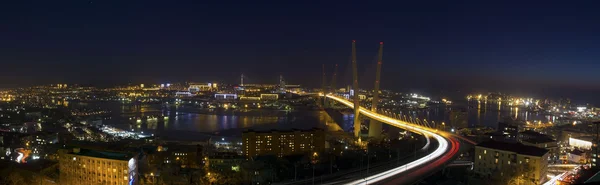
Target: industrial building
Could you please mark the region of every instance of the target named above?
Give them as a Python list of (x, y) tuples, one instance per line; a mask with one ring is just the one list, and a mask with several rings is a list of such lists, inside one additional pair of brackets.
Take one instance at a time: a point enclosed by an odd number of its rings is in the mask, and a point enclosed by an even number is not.
[(261, 100), (263, 100), (276, 101), (279, 97), (279, 95), (277, 94), (261, 94), (260, 97)]

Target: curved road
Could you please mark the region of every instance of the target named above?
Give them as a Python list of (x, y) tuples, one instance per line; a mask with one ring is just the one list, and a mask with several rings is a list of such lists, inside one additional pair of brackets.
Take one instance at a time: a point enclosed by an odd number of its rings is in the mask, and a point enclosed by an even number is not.
[[(360, 185), (373, 184), (408, 184), (413, 183), (433, 173), (442, 167), (458, 154), (461, 145), (454, 135), (444, 132), (399, 120), (382, 115), (368, 110), (360, 106), (360, 113), (368, 117), (387, 124), (408, 130), (413, 132), (425, 134), (430, 136), (438, 142), (438, 147), (431, 153), (421, 158), (404, 165), (376, 174), (367, 177), (362, 179), (349, 182), (344, 184)], [(326, 95), (327, 98), (334, 100), (349, 107), (353, 107), (353, 103), (345, 99), (331, 95)]]

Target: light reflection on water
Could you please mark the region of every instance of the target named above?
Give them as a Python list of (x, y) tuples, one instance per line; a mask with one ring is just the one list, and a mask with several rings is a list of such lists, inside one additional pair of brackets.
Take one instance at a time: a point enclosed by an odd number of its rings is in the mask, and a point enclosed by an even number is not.
[(545, 123), (548, 122), (557, 122), (558, 117), (552, 115), (548, 115), (541, 112), (534, 112), (526, 110), (523, 108), (507, 106), (495, 103), (477, 102), (473, 102), (465, 106), (456, 107), (448, 106), (433, 106), (427, 109), (404, 111), (398, 111), (399, 114), (404, 115), (425, 119), (439, 123), (444, 122), (448, 124), (450, 123), (449, 113), (454, 109), (460, 109), (467, 110), (467, 121), (468, 125), (460, 126), (455, 127), (488, 127), (497, 128), (499, 122), (501, 122), (507, 118), (518, 120), (536, 122), (541, 121)]
[[(112, 111), (110, 120), (104, 120), (103, 123), (115, 126), (119, 128), (147, 133), (166, 134), (170, 135), (185, 132), (196, 132), (205, 133), (230, 132), (236, 135), (242, 130), (249, 129), (263, 130), (278, 129), (309, 129), (314, 127), (323, 128), (329, 130), (341, 130), (341, 128), (325, 111), (292, 111), (287, 113), (279, 111), (258, 111), (241, 115), (238, 113), (227, 112), (218, 114), (200, 114), (177, 106), (169, 107), (158, 105), (142, 105), (122, 104), (115, 102), (95, 102), (93, 106), (98, 106)], [(135, 121), (140, 118), (140, 122)], [(88, 107), (90, 103), (86, 103)]]
[[(315, 127), (331, 130), (344, 130), (350, 133), (353, 129), (353, 115), (343, 115), (335, 121), (326, 111), (294, 111), (287, 113), (264, 113), (260, 112), (248, 115), (239, 115), (229, 112), (218, 115), (210, 114), (187, 113), (183, 107), (167, 107), (159, 105), (141, 105), (123, 104), (116, 102), (97, 102), (89, 103), (70, 104), (70, 106), (98, 106), (112, 111), (110, 120), (104, 120), (104, 123), (128, 130), (142, 131), (150, 133), (179, 134), (179, 131), (208, 133), (225, 132), (230, 131), (234, 134), (239, 134), (241, 130), (248, 129), (264, 130), (277, 129), (307, 129)], [(527, 121), (556, 122), (557, 117), (534, 112), (527, 111), (522, 108), (512, 107), (494, 103), (478, 102), (472, 102), (467, 106), (461, 106), (467, 110), (468, 124), (464, 127), (476, 127), (481, 126), (497, 128), (499, 122), (506, 117)], [(409, 116), (427, 120), (439, 124), (443, 122), (450, 125), (449, 112), (457, 107), (435, 106), (427, 109), (396, 111), (402, 116)], [(141, 124), (136, 124), (136, 118), (142, 118)], [(145, 119), (149, 116), (156, 117), (156, 119)], [(388, 125), (383, 127), (389, 129)]]

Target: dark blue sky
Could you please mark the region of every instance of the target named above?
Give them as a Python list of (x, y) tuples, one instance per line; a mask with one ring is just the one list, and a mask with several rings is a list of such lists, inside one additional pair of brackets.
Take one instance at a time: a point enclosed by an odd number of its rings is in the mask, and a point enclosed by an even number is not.
[(392, 1), (388, 3), (377, 1), (354, 3), (350, 1), (327, 1), (323, 2), (289, 1), (257, 2), (253, 1), (141, 1), (70, 0), (64, 1), (19, 1), (1, 2), (0, 10), (0, 87), (47, 83), (142, 83), (176, 81), (214, 81), (236, 82), (242, 72), (248, 75), (250, 81), (275, 83), (280, 73), (290, 82), (319, 86), (321, 63), (330, 67), (339, 62), (341, 76), (349, 76), (350, 41), (356, 39), (362, 86), (371, 87), (378, 41), (385, 41), (382, 87), (391, 89), (466, 90), (501, 90), (524, 93), (566, 89), (589, 92), (600, 89), (600, 45), (600, 16), (597, 12), (598, 3), (587, 4), (563, 1), (505, 1), (493, 3), (488, 1)]

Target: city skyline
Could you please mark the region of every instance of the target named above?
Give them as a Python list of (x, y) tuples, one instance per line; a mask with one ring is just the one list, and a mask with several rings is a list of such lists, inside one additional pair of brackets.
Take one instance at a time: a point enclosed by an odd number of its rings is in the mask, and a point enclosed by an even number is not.
[[(539, 91), (569, 89), (573, 91), (597, 90), (598, 76), (594, 71), (598, 66), (593, 46), (595, 26), (585, 22), (593, 20), (592, 11), (584, 4), (531, 3), (519, 4), (458, 3), (429, 5), (420, 3), (366, 4), (343, 4), (325, 3), (320, 5), (283, 3), (275, 4), (240, 4), (236, 5), (187, 3), (177, 4), (164, 4), (152, 1), (142, 3), (128, 2), (67, 1), (63, 2), (40, 2), (34, 5), (13, 3), (10, 8), (2, 13), (7, 20), (2, 38), (4, 51), (0, 54), (3, 64), (1, 86), (6, 87), (50, 83), (114, 84), (223, 79), (227, 83), (236, 82), (242, 72), (256, 81), (264, 82), (283, 73), (290, 82), (318, 87), (320, 80), (320, 66), (324, 64), (332, 70), (335, 64), (340, 64), (340, 79), (349, 79), (349, 72), (350, 40), (357, 39), (359, 74), (361, 86), (368, 85), (374, 69), (378, 41), (384, 41), (386, 45), (382, 75), (382, 79), (395, 79), (382, 82), (381, 86), (386, 89), (405, 88), (426, 89), (436, 91), (443, 90), (486, 89), (492, 91), (505, 88), (525, 88)], [(430, 11), (416, 11), (428, 6)], [(544, 16), (551, 16), (553, 21), (546, 21)]]
[(600, 86), (598, 32), (596, 2), (441, 2), (416, 2), (281, 1), (277, 2), (129, 1), (63, 1), (10, 2), (0, 4), (0, 123), (0, 184), (109, 184), (122, 185), (157, 184), (223, 185), (236, 184), (283, 184), (290, 185), (323, 184), (365, 185), (370, 184), (518, 184), (522, 185), (559, 184), (595, 184), (600, 182)]

